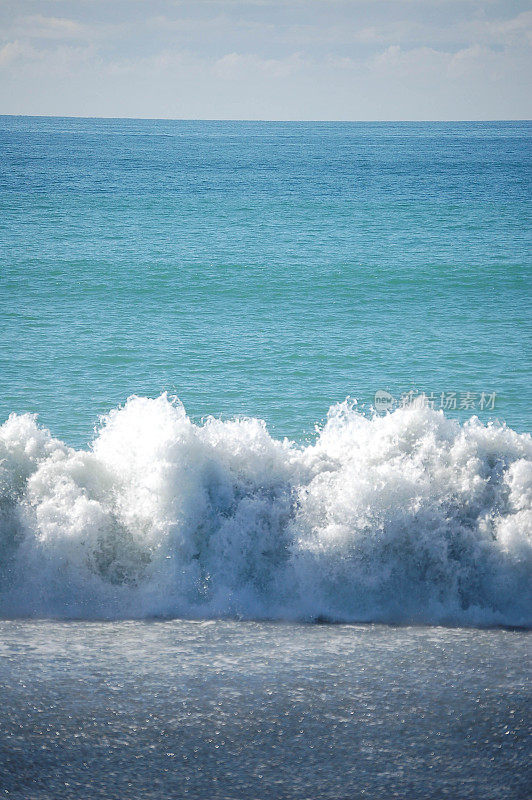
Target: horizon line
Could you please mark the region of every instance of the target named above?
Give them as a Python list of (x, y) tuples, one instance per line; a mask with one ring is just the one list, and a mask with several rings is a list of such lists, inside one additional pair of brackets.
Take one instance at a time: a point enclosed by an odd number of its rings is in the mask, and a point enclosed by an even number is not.
[(50, 119), (114, 120), (150, 121), (173, 122), (234, 122), (267, 123), (273, 122), (282, 123), (410, 123), (469, 123), (532, 122), (532, 118), (484, 118), (468, 119), (464, 118), (434, 119), (394, 119), (390, 118), (382, 119), (347, 119), (343, 118), (329, 119), (301, 118), (296, 119), (276, 118), (250, 118), (224, 117), (220, 118), (200, 117), (158, 117), (91, 115), (65, 114), (24, 114), (0, 113), (0, 117)]

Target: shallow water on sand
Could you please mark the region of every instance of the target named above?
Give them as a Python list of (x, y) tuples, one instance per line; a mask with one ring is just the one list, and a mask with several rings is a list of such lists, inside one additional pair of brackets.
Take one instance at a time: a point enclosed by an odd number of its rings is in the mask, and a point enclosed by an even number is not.
[(302, 625), (225, 621), (186, 621), (104, 622), (14, 621), (0, 623), (0, 767), (3, 796), (23, 800), (30, 798), (224, 798), (405, 798), (526, 798), (530, 776), (527, 772), (526, 668), (528, 633), (517, 630), (486, 630), (350, 625)]

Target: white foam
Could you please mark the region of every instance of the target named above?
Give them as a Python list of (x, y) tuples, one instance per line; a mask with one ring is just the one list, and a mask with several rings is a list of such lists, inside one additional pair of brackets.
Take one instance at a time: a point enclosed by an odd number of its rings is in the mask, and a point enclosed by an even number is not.
[(161, 615), (205, 617), (224, 616), (333, 620), (526, 625), (531, 624), (532, 506), (532, 439), (503, 426), (483, 425), (475, 418), (463, 425), (427, 408), (400, 409), (384, 417), (365, 418), (346, 403), (333, 407), (316, 443), (305, 448), (272, 439), (262, 422), (252, 419), (224, 422), (214, 419), (194, 426), (179, 403), (163, 395), (156, 399), (133, 397), (106, 417), (89, 451), (77, 451), (52, 438), (31, 415), (12, 415), (0, 429), (0, 603), (2, 616), (119, 617)]

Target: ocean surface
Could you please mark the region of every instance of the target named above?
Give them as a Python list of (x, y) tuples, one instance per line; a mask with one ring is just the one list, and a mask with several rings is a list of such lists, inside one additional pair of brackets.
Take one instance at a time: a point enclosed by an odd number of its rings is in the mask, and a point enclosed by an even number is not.
[[(532, 123), (285, 123), (154, 121), (0, 117), (1, 378), (0, 417), (15, 412), (36, 412), (54, 435), (78, 447), (86, 446), (98, 418), (133, 394), (155, 396), (166, 390), (180, 397), (191, 417), (248, 415), (264, 419), (275, 436), (310, 437), (331, 406), (349, 396), (370, 405), (379, 389), (398, 397), (412, 389), (434, 395), (439, 408), (441, 393), (475, 393), (475, 406), (456, 415), (501, 418), (517, 430), (529, 430), (531, 403), (529, 374), (531, 149)], [(496, 394), (494, 411), (479, 409), (481, 393)]]
[(262, 123), (0, 117), (0, 780), (4, 796), (12, 798), (335, 798), (527, 798), (528, 630), (532, 623), (532, 467), (530, 353), (531, 123)]
[(530, 696), (526, 681), (527, 636), (523, 632), (377, 626), (298, 625), (248, 622), (38, 622), (0, 622), (1, 679), (0, 684), (0, 755), (5, 767), (3, 796), (18, 800), (142, 799), (197, 798), (204, 800), (352, 800), (363, 798), (505, 800), (530, 798), (529, 722)]

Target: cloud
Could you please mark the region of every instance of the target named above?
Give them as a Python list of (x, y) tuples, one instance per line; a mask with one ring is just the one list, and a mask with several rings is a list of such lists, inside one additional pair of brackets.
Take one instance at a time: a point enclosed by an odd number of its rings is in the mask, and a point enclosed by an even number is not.
[(7, 29), (6, 32), (11, 35), (15, 35), (20, 38), (55, 40), (87, 38), (91, 33), (91, 29), (75, 20), (39, 14), (16, 18)]
[(455, 52), (444, 51), (426, 47), (414, 48), (406, 51), (397, 45), (390, 46), (367, 61), (370, 71), (396, 79), (414, 78), (418, 81), (434, 81), (434, 76), (437, 76), (437, 82), (452, 80), (469, 80), (482, 77), (486, 86), (491, 82), (511, 76), (511, 71), (519, 69), (519, 58), (509, 59), (505, 53), (482, 45), (476, 44)]
[(477, 22), (470, 25), (468, 31), (470, 38), (482, 43), (503, 44), (508, 46), (516, 44), (523, 44), (532, 45), (532, 11), (528, 11), (519, 14), (512, 18), (508, 19)]
[(285, 58), (279, 59), (265, 59), (253, 54), (247, 54), (230, 53), (215, 61), (213, 65), (213, 70), (216, 75), (225, 79), (236, 79), (245, 73), (258, 72), (275, 79), (286, 78), (304, 67), (306, 62), (299, 53), (295, 53)]
[(82, 65), (95, 64), (96, 54), (95, 48), (91, 45), (72, 46), (62, 44), (51, 49), (34, 46), (26, 42), (15, 41), (7, 43), (0, 48), (0, 69), (4, 74), (4, 82), (6, 78), (6, 72), (12, 72), (16, 70), (16, 75), (34, 75), (36, 88), (47, 78), (53, 79), (56, 75), (67, 77), (73, 70), (77, 70)]
[(26, 45), (18, 41), (11, 41), (13, 42), (8, 42), (0, 48), (0, 68), (9, 66), (14, 62), (25, 57), (27, 58), (30, 54), (30, 48)]
[(39, 14), (30, 0), (0, 1), (0, 102), (3, 113), (25, 113), (227, 118), (443, 118), (528, 117), (532, 111), (528, 76), (532, 69), (532, 12), (519, 0), (511, 4), (495, 0), (479, 0), (473, 4), (451, 0), (420, 0), (382, 2), (362, 0), (287, 0), (283, 2), (212, 0), (188, 2), (119, 0), (115, 2), (39, 0)]
[(443, 45), (457, 48), (477, 43), (498, 46), (528, 46), (532, 44), (532, 12), (524, 12), (508, 19), (473, 19), (469, 16), (465, 18), (457, 18), (447, 15), (436, 23), (432, 20), (402, 15), (394, 18), (393, 9), (388, 17), (368, 25), (365, 16), (355, 14), (340, 23), (331, 19), (322, 25), (313, 24), (285, 26), (282, 31), (283, 40), (295, 46), (316, 45), (333, 45), (340, 46), (361, 44), (369, 46), (390, 45), (437, 47)]
[(392, 45), (367, 61), (371, 70), (387, 74), (392, 73), (396, 76), (400, 74), (404, 77), (410, 74), (418, 75), (428, 69), (432, 71), (446, 68), (453, 55), (427, 47), (423, 47), (404, 50), (398, 45)]

